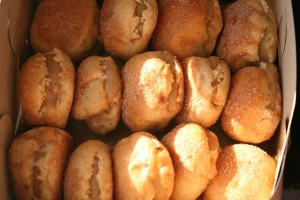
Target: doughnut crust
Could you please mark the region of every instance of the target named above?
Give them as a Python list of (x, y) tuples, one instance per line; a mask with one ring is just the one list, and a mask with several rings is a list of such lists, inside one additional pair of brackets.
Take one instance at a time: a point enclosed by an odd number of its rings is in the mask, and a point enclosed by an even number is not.
[(69, 57), (61, 51), (55, 48), (53, 51), (45, 54), (38, 53), (28, 59), (22, 67), (20, 71), (19, 88), (19, 96), (24, 119), (27, 124), (31, 126), (53, 126), (61, 128), (65, 128), (72, 105), (74, 93), (75, 71), (74, 66)]
[(174, 182), (174, 172), (171, 158), (166, 148), (151, 134), (144, 132), (137, 132), (128, 137), (121, 140), (116, 144), (113, 152), (114, 174), (114, 186), (115, 198), (118, 200), (136, 199), (151, 200), (168, 200), (173, 190)]
[(97, 4), (95, 0), (43, 0), (37, 6), (31, 26), (30, 38), (33, 49), (37, 52), (45, 53), (50, 51), (54, 48), (59, 48), (76, 61), (81, 59), (92, 49), (96, 42), (98, 37), (99, 17), (99, 12)]
[(158, 13), (157, 3), (156, 0), (105, 0), (102, 7), (100, 21), (100, 37), (104, 47), (105, 51), (109, 53), (113, 56), (126, 60), (136, 54), (144, 52), (147, 48), (151, 37), (156, 25)]
[(224, 130), (231, 138), (240, 142), (255, 143), (260, 143), (269, 139), (273, 136), (278, 125), (281, 119), (282, 111), (282, 95), (279, 83), (279, 75), (276, 66), (270, 63), (260, 63), (260, 67), (245, 67), (240, 70), (234, 75), (231, 88), (228, 99), (223, 111), (221, 118), (221, 123)]
[(155, 132), (161, 130), (166, 127), (169, 123), (181, 109), (183, 101), (183, 74), (180, 64), (171, 53), (165, 51), (161, 52), (157, 51), (158, 52), (147, 52), (142, 54), (138, 54), (132, 57), (125, 65), (122, 70), (123, 85), (122, 116), (123, 120), (128, 127), (133, 131), (150, 131)]
[(93, 132), (103, 135), (115, 129), (119, 121), (121, 113), (121, 102), (122, 84), (119, 71), (115, 62), (111, 57), (92, 56), (85, 59), (80, 65), (77, 73), (75, 95), (72, 111), (73, 118), (77, 120), (86, 120), (89, 127)]
[(208, 57), (212, 52), (215, 46), (216, 40), (221, 30), (223, 25), (221, 12), (219, 2), (218, 0), (200, 0), (202, 1), (194, 0), (163, 0), (159, 2), (159, 14), (156, 28), (151, 41), (152, 46), (154, 50), (164, 50), (169, 51), (175, 55), (181, 60), (187, 57), (194, 56)]
[(88, 140), (77, 147), (70, 157), (65, 173), (64, 186), (64, 200), (94, 200), (98, 199), (113, 200), (113, 187), (112, 166), (112, 162), (110, 150), (109, 146), (102, 142), (97, 140)]
[(175, 127), (173, 130), (163, 137), (162, 142), (169, 152), (174, 166), (175, 178), (174, 189), (170, 199), (174, 200), (178, 199), (193, 200), (197, 199), (205, 189), (211, 179), (217, 174), (216, 163), (219, 154), (220, 148), (217, 136), (213, 133), (196, 124), (191, 123), (187, 124), (181, 124)]
[(235, 145), (226, 146), (222, 151), (217, 161), (217, 167), (218, 173), (212, 181), (208, 185), (204, 193), (204, 200), (210, 200), (216, 199), (221, 200), (265, 200), (270, 198), (273, 187), (275, 177), (276, 163), (274, 159), (261, 149), (252, 145), (244, 144), (233, 144)]
[(239, 0), (229, 5), (224, 12), (224, 28), (220, 38), (217, 50), (217, 55), (222, 59), (226, 61), (230, 67), (232, 72), (235, 72), (245, 66), (256, 64), (261, 61), (270, 62), (274, 62), (277, 50), (277, 29), (274, 16), (266, 1), (264, 0)]
[(220, 59), (216, 57), (202, 58), (204, 57), (190, 57), (183, 60), (181, 64), (183, 69), (184, 77), (184, 83), (185, 89), (184, 102), (183, 106), (181, 110), (176, 117), (176, 121), (180, 123), (184, 123), (189, 122), (197, 123), (204, 127), (209, 127), (215, 123), (218, 119), (225, 105), (230, 85), (230, 72), (229, 68), (225, 62)]
[(68, 133), (60, 129), (52, 127), (38, 127), (20, 135), (14, 139), (10, 147), (8, 155), (9, 167), (10, 174), (13, 192), (18, 200), (44, 199), (51, 200), (57, 200), (62, 199), (63, 172), (73, 145), (73, 139)]

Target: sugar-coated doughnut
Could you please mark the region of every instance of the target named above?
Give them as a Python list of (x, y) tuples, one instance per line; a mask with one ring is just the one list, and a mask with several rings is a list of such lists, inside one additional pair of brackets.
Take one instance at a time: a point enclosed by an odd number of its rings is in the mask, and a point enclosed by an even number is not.
[(157, 2), (156, 0), (105, 0), (102, 7), (100, 21), (100, 38), (103, 44), (104, 49), (113, 56), (126, 60), (136, 54), (146, 51), (149, 42), (156, 25), (158, 13)]
[(170, 199), (173, 200), (179, 200), (183, 199), (188, 200), (195, 200), (202, 194), (209, 182), (217, 174), (216, 163), (219, 154), (220, 148), (217, 136), (213, 133), (203, 128), (197, 124), (191, 123), (186, 124), (181, 124), (175, 127), (172, 131), (168, 133), (162, 138), (162, 142), (169, 152), (174, 166), (175, 179), (174, 182), (174, 189)]
[(43, 54), (38, 53), (29, 58), (23, 65), (20, 72), (18, 87), (19, 96), (24, 119), (29, 126), (53, 126), (65, 129), (73, 101), (74, 92), (75, 74), (75, 69), (73, 64), (68, 56), (58, 49), (54, 49), (53, 51)]
[(126, 125), (133, 131), (148, 131), (155, 132), (161, 130), (166, 127), (169, 123), (181, 109), (183, 101), (184, 86), (183, 85), (183, 75), (180, 63), (171, 53), (164, 51), (163, 52), (158, 51), (154, 52), (148, 52), (141, 54), (134, 55), (130, 60), (128, 60), (122, 70), (123, 88), (122, 111), (122, 118)]
[(174, 173), (172, 161), (166, 148), (151, 134), (144, 132), (137, 132), (119, 141), (115, 146), (113, 153), (114, 190), (115, 198), (118, 200), (139, 199), (148, 200), (156, 199), (165, 200), (169, 199), (174, 187)]
[(232, 72), (235, 72), (245, 66), (256, 64), (261, 61), (270, 62), (274, 62), (276, 57), (278, 39), (277, 38), (277, 30), (274, 16), (266, 1), (264, 0), (239, 0), (229, 5), (224, 12), (224, 27), (217, 48), (217, 55), (222, 59), (226, 61), (230, 67)]
[(73, 139), (68, 133), (60, 129), (52, 127), (39, 127), (28, 131), (20, 135), (13, 140), (8, 153), (8, 163), (11, 180), (12, 188), (16, 198), (19, 200), (43, 199), (54, 200), (58, 200), (62, 199), (63, 185), (63, 175), (66, 163), (73, 146)]
[(269, 139), (273, 136), (278, 125), (281, 119), (282, 111), (282, 95), (279, 83), (279, 76), (277, 67), (270, 63), (260, 63), (260, 67), (245, 67), (240, 70), (233, 76), (232, 85), (230, 90), (228, 99), (221, 116), (221, 124), (225, 132), (232, 138), (240, 142), (255, 143), (260, 143)]
[(225, 62), (220, 59), (216, 57), (212, 57), (207, 58), (199, 57), (190, 57), (185, 59), (181, 62), (183, 70), (184, 76), (184, 85), (185, 89), (184, 96), (184, 103), (181, 111), (177, 114), (176, 119), (177, 122), (182, 123), (190, 122), (197, 123), (204, 127), (209, 127), (213, 125), (218, 119), (225, 105), (230, 86), (230, 72), (229, 68)]
[(99, 9), (96, 0), (43, 0), (37, 6), (31, 25), (30, 38), (33, 49), (37, 52), (45, 53), (50, 51), (54, 48), (59, 48), (72, 58), (74, 61), (78, 61), (85, 57), (95, 47), (98, 38), (99, 16)]
[(111, 155), (109, 146), (101, 141), (95, 140), (88, 140), (78, 146), (75, 150), (71, 155), (69, 159), (65, 173), (64, 184), (64, 200), (91, 200), (98, 199), (113, 200), (113, 185), (112, 162)]
[(223, 148), (221, 153), (217, 161), (217, 167), (218, 173), (212, 181), (208, 185), (204, 193), (204, 200), (234, 200), (232, 199), (240, 200), (244, 199), (251, 200), (266, 200), (270, 199), (275, 179), (276, 161), (264, 151), (259, 148), (252, 145), (244, 144), (234, 144)]
[(77, 72), (75, 92), (74, 102), (72, 108), (72, 115), (75, 120), (85, 120), (92, 131), (99, 134), (103, 135), (115, 129), (119, 121), (121, 113), (122, 84), (119, 71), (114, 60), (110, 57), (91, 56), (85, 59), (80, 65)]
[(215, 46), (217, 38), (223, 26), (221, 10), (218, 0), (163, 0), (159, 2), (159, 13), (156, 28), (151, 41), (153, 49), (161, 51), (164, 50), (171, 52), (181, 60), (187, 57), (194, 56), (208, 57), (212, 52)]

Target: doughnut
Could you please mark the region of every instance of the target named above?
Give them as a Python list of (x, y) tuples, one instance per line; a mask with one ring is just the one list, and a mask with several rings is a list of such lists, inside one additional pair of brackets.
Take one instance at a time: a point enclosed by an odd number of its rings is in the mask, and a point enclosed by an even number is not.
[(24, 120), (26, 124), (33, 127), (40, 126), (52, 126), (65, 129), (73, 101), (74, 92), (75, 72), (74, 65), (68, 56), (58, 49), (54, 49), (53, 51), (43, 54), (37, 53), (28, 59), (23, 65), (20, 71), (18, 85), (18, 92)]
[(277, 67), (270, 63), (260, 63), (260, 67), (249, 66), (241, 69), (233, 76), (232, 84), (227, 102), (223, 110), (221, 117), (221, 124), (225, 132), (233, 139), (240, 142), (251, 143), (257, 144), (267, 140), (273, 136), (278, 125), (281, 119), (282, 111), (282, 95), (279, 83), (279, 76)]
[(223, 61), (217, 57), (212, 56), (208, 58), (198, 57), (189, 57), (185, 59), (181, 62), (183, 70), (184, 78), (184, 84), (185, 90), (183, 107), (176, 117), (176, 121), (180, 123), (185, 123), (190, 122), (199, 124), (204, 127), (209, 127), (216, 123), (225, 105), (230, 86), (230, 70), (227, 64)]
[(122, 118), (125, 123), (133, 132), (142, 131), (147, 131), (156, 132), (165, 128), (180, 110), (183, 103), (184, 88), (183, 83), (183, 75), (180, 63), (172, 54), (166, 51), (160, 52), (161, 51), (151, 52), (153, 51), (135, 55), (127, 61), (122, 70), (123, 88), (122, 111)]
[(238, 199), (256, 200), (259, 199), (270, 199), (273, 188), (275, 176), (276, 164), (275, 160), (265, 152), (259, 148), (252, 145), (244, 144), (234, 144), (223, 148), (221, 153), (217, 161), (217, 167), (218, 173), (215, 177), (209, 184), (204, 192), (204, 200), (223, 199), (229, 199), (227, 200)]
[(70, 156), (64, 176), (64, 200), (79, 200), (92, 199), (90, 200), (100, 199), (113, 200), (113, 185), (112, 162), (111, 155), (109, 146), (101, 141), (95, 140), (88, 140), (78, 146), (75, 150)]
[(102, 42), (105, 51), (115, 57), (125, 60), (127, 60), (134, 55), (146, 51), (149, 42), (156, 25), (158, 13), (157, 2), (156, 0), (125, 0), (121, 1), (117, 0), (104, 0), (102, 7), (100, 19), (100, 39)]
[(226, 8), (224, 12), (224, 28), (220, 37), (216, 52), (219, 57), (227, 62), (230, 67), (232, 72), (237, 72), (240, 68), (251, 65), (255, 65), (262, 61), (274, 63), (276, 57), (278, 41), (277, 30), (274, 16), (266, 1), (264, 0), (237, 0)]
[(163, 137), (161, 141), (165, 146), (169, 152), (174, 166), (175, 179), (174, 182), (174, 189), (170, 199), (175, 200), (185, 199), (186, 200), (195, 200), (200, 196), (205, 189), (211, 179), (213, 179), (217, 173), (216, 162), (219, 154), (220, 148), (217, 136), (213, 133), (201, 127), (200, 125), (192, 123), (178, 125)]
[(167, 150), (154, 136), (149, 133), (143, 132), (137, 132), (119, 141), (115, 146), (113, 153), (113, 157), (114, 189), (115, 199), (117, 200), (138, 199), (149, 200), (153, 199), (168, 200), (173, 190), (174, 182), (174, 173), (172, 161)]
[(104, 135), (115, 129), (120, 119), (121, 111), (122, 84), (119, 71), (115, 62), (111, 57), (90, 56), (83, 61), (80, 65), (77, 72), (75, 92), (74, 102), (72, 108), (72, 115), (74, 119), (81, 121), (86, 121), (89, 127), (93, 132)]
[(45, 53), (50, 51), (54, 48), (60, 49), (72, 58), (73, 61), (79, 61), (88, 55), (91, 50), (92, 52), (97, 45), (99, 21), (99, 9), (96, 0), (43, 0), (38, 4), (31, 24), (30, 35), (31, 45), (36, 52)]
[(218, 0), (161, 0), (158, 6), (159, 13), (156, 27), (151, 40), (151, 45), (154, 51), (169, 51), (179, 58), (179, 60), (192, 56), (197, 56), (206, 57), (210, 56), (215, 46), (217, 38), (223, 26), (221, 10)]
[(39, 128), (32, 129), (18, 136), (13, 140), (8, 153), (8, 163), (12, 188), (15, 195), (16, 199), (20, 200), (39, 199), (57, 200), (62, 199), (63, 175), (64, 169), (66, 165), (69, 154), (70, 155), (73, 145), (73, 139), (68, 133), (60, 129), (52, 127), (37, 127)]

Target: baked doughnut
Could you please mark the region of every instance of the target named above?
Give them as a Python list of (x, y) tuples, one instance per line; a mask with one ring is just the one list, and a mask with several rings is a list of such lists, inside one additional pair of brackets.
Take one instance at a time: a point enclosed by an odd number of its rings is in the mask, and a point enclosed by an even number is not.
[(96, 43), (98, 38), (99, 16), (99, 10), (95, 0), (42, 0), (37, 7), (31, 25), (30, 39), (33, 49), (37, 52), (45, 53), (50, 51), (54, 48), (60, 49), (70, 56), (73, 60), (78, 61), (87, 56), (88, 52), (92, 50)]
[(270, 63), (260, 63), (260, 67), (245, 67), (240, 70), (234, 75), (231, 88), (228, 99), (221, 116), (221, 123), (224, 130), (231, 138), (240, 142), (253, 143), (260, 143), (269, 139), (273, 136), (278, 125), (281, 119), (282, 111), (282, 95), (279, 83), (279, 75), (276, 66)]
[(219, 154), (220, 148), (217, 136), (216, 136), (211, 132), (196, 124), (191, 123), (187, 124), (181, 124), (177, 126), (170, 132), (162, 138), (162, 142), (169, 152), (174, 166), (175, 179), (174, 182), (174, 189), (170, 199), (174, 200), (178, 199), (193, 200), (197, 199), (205, 189), (211, 179), (217, 174), (216, 163)]
[(271, 62), (271, 63), (275, 61), (277, 49), (277, 29), (274, 16), (266, 1), (264, 0), (239, 0), (229, 5), (224, 12), (224, 28), (217, 47), (217, 55), (228, 63), (232, 71), (235, 72), (243, 67), (259, 63), (260, 61)]
[(245, 199), (249, 200), (266, 199), (264, 200), (270, 199), (275, 177), (276, 163), (274, 159), (265, 152), (259, 148), (251, 145), (243, 144), (234, 144), (223, 148), (221, 153), (217, 161), (217, 167), (218, 173), (212, 181), (208, 185), (204, 193), (204, 200), (211, 200), (215, 199), (222, 200), (229, 199), (227, 200), (238, 199), (240, 200)]
[(204, 57), (190, 57), (185, 59), (181, 62), (183, 70), (184, 76), (184, 85), (185, 89), (184, 102), (183, 106), (181, 110), (176, 117), (176, 121), (180, 123), (184, 123), (189, 122), (197, 123), (204, 127), (209, 127), (215, 123), (218, 119), (221, 113), (226, 102), (229, 90), (230, 84), (230, 72), (229, 68), (225, 62), (220, 59), (216, 57), (202, 58)]
[(63, 173), (69, 155), (73, 146), (73, 139), (68, 133), (60, 129), (52, 127), (38, 127), (20, 135), (13, 140), (8, 153), (8, 159), (9, 169), (12, 187), (15, 197), (19, 200), (43, 199), (54, 200), (62, 199)]
[(140, 53), (144, 52), (147, 48), (151, 37), (156, 25), (158, 13), (157, 2), (156, 0), (125, 0), (121, 1), (117, 0), (104, 0), (101, 12), (100, 23), (100, 38), (103, 44), (105, 51), (111, 54), (112, 56), (127, 60), (134, 55)]
[(166, 148), (151, 134), (144, 132), (137, 132), (128, 137), (121, 140), (116, 144), (113, 153), (114, 191), (116, 200), (138, 199), (149, 200), (155, 199), (168, 200), (173, 190), (174, 182), (174, 174), (172, 162), (169, 154)]
[(162, 52), (156, 51), (158, 52), (147, 52), (142, 54), (138, 54), (132, 57), (125, 65), (122, 70), (123, 85), (122, 116), (123, 120), (132, 131), (150, 131), (155, 132), (161, 130), (166, 127), (169, 123), (181, 109), (183, 101), (184, 90), (183, 81), (183, 73), (179, 61), (170, 53), (166, 51)]
[(65, 173), (64, 186), (64, 200), (83, 200), (98, 199), (113, 200), (113, 187), (112, 166), (112, 162), (110, 150), (109, 146), (104, 143), (100, 141), (94, 140), (88, 140), (77, 147), (70, 157), (67, 166)]
[(78, 69), (76, 80), (75, 96), (72, 111), (73, 118), (77, 120), (86, 120), (90, 129), (94, 132), (102, 135), (106, 134), (116, 128), (120, 118), (122, 85), (119, 71), (115, 62), (111, 57), (92, 56), (85, 59), (80, 65)]
[(219, 2), (218, 0), (190, 0), (186, 1), (180, 0), (161, 0), (158, 5), (159, 11), (157, 25), (152, 38), (151, 43), (154, 50), (164, 50), (169, 51), (175, 55), (181, 60), (187, 57), (194, 56), (208, 57), (213, 51), (218, 36), (221, 31), (223, 25), (221, 12)]
[(19, 82), (19, 96), (24, 119), (27, 124), (31, 126), (53, 126), (61, 128), (65, 128), (72, 105), (74, 93), (75, 71), (74, 66), (69, 57), (59, 50), (55, 48), (53, 51), (45, 54), (38, 53), (31, 57), (25, 62), (20, 71)]

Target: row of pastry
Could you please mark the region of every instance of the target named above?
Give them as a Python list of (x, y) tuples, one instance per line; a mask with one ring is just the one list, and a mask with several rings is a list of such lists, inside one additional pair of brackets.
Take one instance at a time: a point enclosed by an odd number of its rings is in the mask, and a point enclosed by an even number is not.
[(244, 144), (237, 144), (226, 146), (221, 150), (217, 137), (211, 132), (194, 123), (185, 123), (177, 126), (163, 137), (161, 141), (151, 134), (146, 132), (136, 132), (118, 142), (111, 153), (109, 146), (98, 140), (90, 140), (86, 141), (73, 150), (73, 141), (71, 136), (64, 130), (52, 127), (39, 127), (26, 132), (15, 138), (10, 147), (8, 156), (10, 176), (13, 191), (17, 199), (63, 199), (67, 200), (100, 199), (108, 200), (113, 199), (123, 200), (134, 199), (158, 199), (162, 200), (173, 199), (178, 199), (194, 200), (201, 196), (205, 199), (269, 199), (273, 188), (276, 163), (274, 159), (261, 149), (252, 145)]
[(135, 55), (126, 62), (120, 73), (116, 64), (111, 57), (90, 56), (80, 64), (76, 74), (73, 63), (68, 56), (58, 49), (54, 49), (53, 51), (45, 54), (38, 53), (27, 60), (20, 70), (19, 93), (21, 105), (25, 122), (31, 126), (53, 126), (65, 129), (70, 113), (75, 120), (86, 121), (89, 127), (93, 132), (104, 135), (117, 128), (121, 114), (123, 122), (134, 132), (141, 131), (157, 132), (163, 130), (174, 118), (177, 123), (193, 122), (207, 128), (213, 125), (220, 117), (222, 127), (228, 135), (239, 142), (260, 143), (272, 137), (281, 119), (282, 107), (282, 98), (277, 67), (270, 63), (264, 62), (260, 63), (260, 67), (248, 66), (243, 68), (233, 75), (232, 81), (229, 68), (226, 63), (217, 57), (189, 57), (180, 62), (168, 51), (151, 51)]
[(144, 52), (150, 49), (154, 51), (169, 51), (180, 60), (191, 56), (210, 57), (216, 48), (216, 55), (227, 62), (233, 73), (244, 66), (257, 64), (262, 61), (273, 63), (276, 57), (277, 45), (277, 30), (274, 16), (266, 1), (262, 0), (239, 0), (227, 6), (222, 13), (218, 0), (188, 0), (184, 1), (176, 0), (165, 0), (161, 1), (151, 0), (129, 0), (120, 2), (116, 0), (110, 1), (106, 0), (102, 3), (97, 4), (96, 0), (80, 0), (76, 1), (66, 0), (46, 0), (39, 3), (35, 11), (31, 25), (30, 38), (33, 49), (37, 52), (45, 53), (51, 51), (55, 48), (61, 49), (77, 63), (81, 61), (89, 55), (98, 53), (102, 46), (105, 52), (116, 58), (127, 60), (133, 56)]

